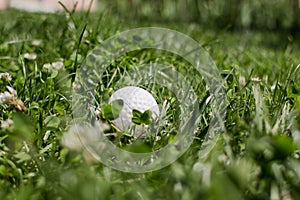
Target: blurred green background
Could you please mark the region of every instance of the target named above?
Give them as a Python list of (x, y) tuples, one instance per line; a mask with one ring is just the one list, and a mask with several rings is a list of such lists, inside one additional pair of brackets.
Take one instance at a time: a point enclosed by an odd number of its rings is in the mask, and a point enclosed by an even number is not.
[(137, 19), (161, 21), (169, 21), (194, 22), (206, 25), (230, 28), (242, 28), (280, 30), (289, 30), (296, 31), (300, 26), (300, 13), (299, 0), (257, 0), (253, 1), (249, 0), (229, 0), (225, 1), (221, 0), (150, 0), (110, 0), (108, 1), (99, 1), (99, 8), (104, 10), (108, 8), (123, 17), (129, 17)]

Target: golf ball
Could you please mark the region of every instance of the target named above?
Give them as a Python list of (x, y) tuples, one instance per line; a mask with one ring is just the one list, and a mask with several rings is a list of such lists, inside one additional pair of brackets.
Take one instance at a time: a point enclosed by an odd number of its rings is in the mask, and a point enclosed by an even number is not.
[[(118, 117), (112, 121), (116, 127), (123, 131), (128, 129), (134, 125), (132, 121), (133, 114), (132, 113), (134, 109), (139, 111), (143, 114), (146, 110), (150, 110), (152, 114), (152, 120), (159, 116), (159, 108), (157, 103), (153, 96), (147, 91), (139, 87), (131, 86), (127, 86), (118, 90), (112, 94), (109, 100), (109, 103), (116, 100), (123, 100), (123, 106), (120, 112)], [(143, 136), (145, 129), (146, 125), (136, 125), (134, 137), (138, 137)]]

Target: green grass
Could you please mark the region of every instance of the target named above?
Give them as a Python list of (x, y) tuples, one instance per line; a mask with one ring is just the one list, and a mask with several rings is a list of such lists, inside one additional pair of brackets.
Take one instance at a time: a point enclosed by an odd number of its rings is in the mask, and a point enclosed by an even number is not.
[[(8, 119), (13, 119), (13, 126), (7, 129), (0, 129), (0, 199), (299, 199), (300, 162), (299, 157), (300, 140), (298, 135), (300, 128), (300, 90), (299, 59), (300, 55), (299, 38), (292, 35), (273, 32), (246, 31), (232, 32), (213, 28), (207, 29), (197, 24), (177, 23), (154, 23), (147, 21), (134, 22), (120, 19), (116, 16), (105, 14), (87, 16), (83, 13), (35, 14), (11, 10), (0, 13), (0, 72), (8, 72), (13, 76), (11, 81), (0, 80), (0, 92), (7, 91), (6, 86), (11, 86), (18, 92), (18, 99), (24, 101), (26, 112), (17, 111), (14, 105), (0, 104), (0, 123)], [(144, 26), (155, 26), (171, 28), (183, 32), (196, 40), (208, 51), (218, 67), (226, 83), (227, 111), (225, 121), (225, 128), (217, 144), (207, 157), (203, 158), (200, 152), (202, 142), (208, 127), (204, 120), (209, 120), (209, 110), (204, 110), (194, 142), (187, 152), (177, 161), (171, 165), (160, 170), (142, 174), (133, 174), (120, 172), (93, 161), (80, 151), (71, 151), (61, 145), (61, 138), (72, 124), (72, 83), (76, 71), (80, 66), (89, 51), (100, 45), (103, 40), (121, 31)], [(117, 77), (122, 77), (128, 70), (138, 67), (139, 63), (154, 62), (158, 52), (148, 50), (129, 54), (114, 62), (107, 71), (106, 81), (101, 91), (106, 95), (99, 94), (98, 99), (107, 100), (113, 89)], [(160, 142), (150, 137), (146, 143), (152, 150), (167, 144), (172, 138), (173, 126), (166, 126)], [(174, 56), (168, 54), (162, 58), (164, 64), (174, 66), (182, 69), (186, 63)], [(136, 141), (128, 135), (121, 138), (110, 138), (118, 145), (123, 147)], [(51, 63), (63, 60), (65, 70), (50, 70), (43, 68), (44, 64)], [(176, 124), (176, 109), (169, 109), (168, 120)], [(160, 90), (155, 96), (160, 102), (168, 91)], [(37, 55), (37, 59), (31, 60), (24, 58), (24, 53), (33, 53)], [(199, 101), (205, 99), (205, 91), (198, 88)], [(190, 77), (202, 83), (200, 76)], [(170, 104), (171, 108), (176, 108), (176, 104)], [(171, 95), (167, 101), (174, 101)]]

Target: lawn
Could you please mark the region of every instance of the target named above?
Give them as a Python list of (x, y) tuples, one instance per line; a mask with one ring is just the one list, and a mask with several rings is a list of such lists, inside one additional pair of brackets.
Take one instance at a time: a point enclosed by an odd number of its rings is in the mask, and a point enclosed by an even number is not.
[[(242, 28), (235, 29), (205, 26), (200, 23), (141, 19), (137, 20), (123, 18), (108, 11), (100, 14), (77, 13), (67, 12), (50, 14), (40, 13), (30, 13), (14, 10), (0, 11), (0, 124), (0, 199), (231, 199), (300, 199), (300, 61), (300, 36), (285, 30), (280, 31)], [(87, 152), (77, 147), (72, 148), (62, 143), (63, 136), (72, 130), (72, 90), (76, 81), (76, 72), (80, 70), (89, 52), (102, 44), (108, 38), (128, 29), (148, 26), (163, 27), (182, 32), (197, 41), (207, 52), (215, 63), (225, 84), (224, 88), (226, 96), (226, 114), (222, 123), (225, 127), (219, 131), (220, 136), (211, 150), (203, 156), (202, 145), (208, 130), (209, 122), (212, 118), (211, 106), (207, 98), (204, 81), (198, 73), (186, 79), (201, 85), (199, 88), (194, 88), (199, 99), (200, 117), (192, 144), (184, 154), (173, 163), (161, 169), (143, 173), (128, 173), (116, 170), (104, 165)], [(124, 77), (130, 69), (139, 69), (139, 65), (147, 63), (159, 63), (172, 67), (183, 74), (191, 65), (172, 53), (149, 50), (131, 52), (117, 59), (108, 66), (95, 96), (99, 112), (96, 121), (108, 121), (103, 108), (109, 96), (114, 90), (118, 79)], [(180, 120), (175, 96), (159, 87), (155, 97), (160, 105), (165, 101), (169, 103), (168, 116), (159, 137), (149, 137), (144, 140), (138, 140), (128, 133), (117, 137), (107, 134), (109, 139), (121, 148), (136, 152), (153, 151), (173, 141)], [(155, 87), (148, 83), (138, 83), (145, 88)]]

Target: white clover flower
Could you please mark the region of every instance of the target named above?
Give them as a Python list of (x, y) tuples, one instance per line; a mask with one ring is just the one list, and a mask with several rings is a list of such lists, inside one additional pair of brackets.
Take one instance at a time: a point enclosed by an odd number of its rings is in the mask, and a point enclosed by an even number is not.
[(9, 104), (14, 105), (17, 110), (21, 111), (25, 111), (26, 109), (24, 104), (23, 101), (17, 98), (17, 94), (16, 90), (9, 86), (7, 86), (7, 90), (9, 90), (2, 93), (0, 93), (0, 104)]
[(0, 73), (0, 79), (6, 81), (11, 81), (12, 79), (11, 75), (7, 72), (3, 72), (5, 73)]
[(35, 46), (40, 46), (42, 44), (42, 40), (32, 40), (31, 44)]
[(51, 70), (55, 69), (56, 70), (64, 70), (64, 63), (61, 61), (57, 61), (59, 62), (52, 62), (51, 64), (49, 63), (44, 64), (43, 67), (44, 69)]
[(34, 53), (25, 53), (24, 56), (25, 59), (31, 60), (35, 60), (37, 57), (38, 56)]
[(14, 98), (14, 95), (13, 95), (7, 91), (3, 92), (5, 93), (0, 93), (0, 104), (7, 104), (11, 102)]
[(6, 120), (1, 123), (1, 129), (6, 129), (10, 128), (13, 124), (13, 120), (9, 119)]
[(10, 103), (16, 98), (17, 94), (17, 93), (12, 87), (8, 86), (7, 85), (7, 90), (9, 90), (2, 93), (0, 93), (0, 103), (2, 104), (6, 104)]
[(52, 62), (52, 64), (51, 64), (54, 69), (59, 70), (63, 70), (64, 68), (64, 63), (60, 61), (56, 62)]

